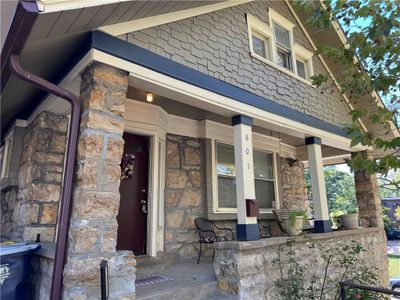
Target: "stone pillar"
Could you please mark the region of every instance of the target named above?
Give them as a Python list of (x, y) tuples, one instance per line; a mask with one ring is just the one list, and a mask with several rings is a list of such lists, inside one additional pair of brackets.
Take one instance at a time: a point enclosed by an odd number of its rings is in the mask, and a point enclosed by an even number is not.
[[(361, 227), (378, 227), (383, 228), (383, 224), (381, 204), (381, 200), (377, 178), (376, 174), (371, 174), (366, 170), (360, 169), (362, 170), (355, 170), (354, 173), (355, 185), (357, 202), (359, 207), (359, 212)], [(371, 151), (364, 151), (360, 153), (364, 159), (372, 160), (373, 158)], [(357, 153), (353, 153), (353, 156), (358, 154)]]
[(245, 241), (259, 239), (259, 230), (256, 217), (247, 217), (246, 206), (246, 199), (255, 199), (254, 169), (253, 162), (252, 135), (252, 126), (253, 120), (247, 116), (239, 115), (232, 118), (232, 124), (234, 128), (234, 143), (235, 159), (236, 181), (237, 207), (238, 220), (237, 229), (237, 239)]
[(117, 225), (116, 217), (119, 207), (120, 164), (122, 156), (124, 142), (122, 138), (124, 127), (124, 122), (123, 118), (128, 81), (128, 73), (101, 63), (94, 63), (82, 73), (81, 94), (83, 108), (78, 146), (76, 181), (73, 196), (73, 205), (69, 231), (67, 257), (67, 261), (64, 270), (64, 284), (63, 295), (64, 299), (100, 299), (100, 262), (104, 259), (109, 262), (110, 299), (133, 299), (135, 295), (135, 263), (134, 255), (129, 251), (116, 251)]
[(316, 232), (327, 232), (331, 231), (331, 222), (329, 218), (328, 204), (327, 199), (325, 183), (324, 176), (322, 156), (321, 149), (321, 139), (314, 137), (310, 137), (305, 140), (307, 147), (309, 161), (310, 173), (312, 186), (313, 202), (313, 206), (315, 217), (314, 223)]

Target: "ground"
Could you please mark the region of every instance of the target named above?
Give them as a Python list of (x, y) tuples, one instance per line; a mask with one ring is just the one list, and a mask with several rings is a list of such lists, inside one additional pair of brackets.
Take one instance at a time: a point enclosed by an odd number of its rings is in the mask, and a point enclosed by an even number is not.
[(391, 278), (396, 277), (400, 277), (400, 256), (389, 256), (389, 273)]

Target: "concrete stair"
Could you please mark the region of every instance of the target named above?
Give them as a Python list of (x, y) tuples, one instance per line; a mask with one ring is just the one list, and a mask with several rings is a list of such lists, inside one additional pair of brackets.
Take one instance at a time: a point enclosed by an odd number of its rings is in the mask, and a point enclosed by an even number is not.
[(141, 277), (153, 273), (158, 273), (173, 278), (174, 280), (136, 288), (136, 299), (145, 300), (195, 300), (218, 299), (234, 299), (218, 295), (217, 282), (215, 277), (214, 268), (211, 262), (202, 263), (198, 265), (194, 262), (194, 263), (175, 264), (169, 267), (164, 268), (156, 267), (151, 270), (149, 260), (144, 264), (148, 267), (141, 269), (139, 264), (138, 269), (137, 277)]

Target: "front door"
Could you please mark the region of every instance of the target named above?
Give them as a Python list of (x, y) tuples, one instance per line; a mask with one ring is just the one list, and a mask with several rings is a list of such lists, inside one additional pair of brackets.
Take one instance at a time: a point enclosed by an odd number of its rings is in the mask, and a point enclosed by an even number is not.
[(117, 244), (117, 250), (131, 250), (136, 255), (141, 255), (146, 254), (147, 218), (147, 202), (148, 180), (149, 156), (149, 138), (145, 136), (136, 135), (128, 133), (124, 133), (123, 138), (125, 142), (123, 157), (121, 162), (120, 205), (119, 212), (117, 218), (118, 225)]

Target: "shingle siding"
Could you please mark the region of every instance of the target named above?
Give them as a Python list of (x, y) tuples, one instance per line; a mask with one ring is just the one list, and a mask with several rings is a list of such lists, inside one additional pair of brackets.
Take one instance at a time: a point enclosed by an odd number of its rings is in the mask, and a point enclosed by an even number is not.
[[(245, 14), (249, 13), (261, 20), (268, 23), (268, 14), (267, 10), (269, 6), (294, 23), (297, 23), (284, 1), (256, 1), (249, 3), (159, 26), (131, 33), (119, 37), (125, 40), (182, 64), (271, 100), (333, 124), (340, 125), (349, 122), (348, 107), (335, 88), (333, 93), (328, 91), (322, 94), (316, 89), (250, 56), (246, 19)], [(297, 25), (294, 29), (294, 36), (295, 42), (312, 51), (313, 50), (308, 40), (300, 28)], [(315, 74), (326, 73), (325, 69), (318, 57), (314, 56), (313, 65)]]

